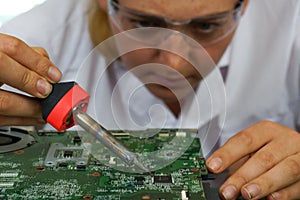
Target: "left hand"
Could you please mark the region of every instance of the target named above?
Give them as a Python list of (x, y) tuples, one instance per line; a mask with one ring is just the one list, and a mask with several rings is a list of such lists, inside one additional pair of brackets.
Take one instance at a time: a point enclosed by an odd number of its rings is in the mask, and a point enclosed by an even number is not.
[(262, 121), (247, 128), (234, 136), (230, 139), (219, 149), (210, 156), (207, 160), (207, 166), (210, 171), (214, 173), (220, 173), (230, 166), (236, 169), (219, 189), (220, 197), (227, 200), (235, 199), (241, 194), (246, 199), (258, 199), (265, 197), (270, 200), (289, 199), (300, 199), (300, 134), (297, 132), (284, 126), (268, 121)]

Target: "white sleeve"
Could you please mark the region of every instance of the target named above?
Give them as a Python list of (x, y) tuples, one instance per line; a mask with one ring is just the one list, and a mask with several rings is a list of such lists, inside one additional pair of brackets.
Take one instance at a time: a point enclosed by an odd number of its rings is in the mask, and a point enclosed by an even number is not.
[(288, 74), (288, 80), (287, 78), (288, 87), (287, 89), (291, 98), (290, 107), (293, 111), (295, 116), (295, 125), (298, 132), (300, 132), (300, 13), (299, 11), (298, 18), (298, 29), (295, 34), (295, 39), (291, 55), (290, 64)]

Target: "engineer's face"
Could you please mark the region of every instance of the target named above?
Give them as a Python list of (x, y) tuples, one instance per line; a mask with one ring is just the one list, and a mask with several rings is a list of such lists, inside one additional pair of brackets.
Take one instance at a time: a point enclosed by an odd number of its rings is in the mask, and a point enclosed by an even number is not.
[[(196, 89), (202, 78), (198, 70), (184, 59), (173, 53), (153, 48), (155, 49), (144, 49), (132, 51), (121, 57), (122, 63), (130, 70), (135, 69), (135, 68), (144, 64), (148, 64), (143, 72), (135, 74), (143, 81), (144, 80), (157, 83), (158, 84), (146, 84), (146, 86), (152, 93), (166, 102), (176, 101), (177, 97), (173, 94), (178, 92), (184, 96), (191, 91), (190, 88)], [(118, 0), (118, 5), (142, 14), (162, 17), (175, 22), (183, 22), (195, 18), (214, 15), (233, 10), (237, 4), (238, 0), (155, 0)], [(218, 40), (209, 44), (201, 44), (214, 62), (217, 64), (230, 42), (233, 36), (235, 28), (220, 40)], [(120, 27), (111, 19), (111, 27), (114, 34), (121, 32)], [(162, 70), (158, 70), (149, 63), (155, 63), (170, 67)], [(142, 21), (138, 22), (135, 21), (137, 27), (151, 26), (152, 23)], [(184, 40), (177, 41), (178, 38), (171, 42), (175, 45), (178, 44), (178, 49), (182, 48)], [(180, 32), (182, 27), (171, 26)], [(180, 86), (185, 85), (187, 80), (191, 87)], [(204, 24), (203, 28), (207, 28)], [(176, 70), (177, 74), (172, 70)], [(100, 2), (105, 0), (99, 0)], [(186, 34), (190, 36), (188, 32)]]

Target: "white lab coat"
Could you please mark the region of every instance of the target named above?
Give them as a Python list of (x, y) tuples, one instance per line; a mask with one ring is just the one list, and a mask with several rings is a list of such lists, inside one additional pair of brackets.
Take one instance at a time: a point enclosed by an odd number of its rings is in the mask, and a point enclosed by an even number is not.
[[(209, 119), (213, 119), (210, 128), (208, 139), (203, 143), (205, 154), (208, 154), (216, 143), (220, 132), (222, 133), (220, 143), (224, 143), (227, 139), (239, 131), (261, 120), (270, 120), (287, 126), (296, 130), (300, 123), (299, 89), (300, 47), (300, 0), (250, 0), (249, 7), (242, 20), (231, 45), (230, 51), (225, 59), (229, 59), (230, 66), (225, 86), (226, 92), (225, 111), (217, 106), (212, 115), (206, 115), (206, 109), (201, 109), (201, 117), (199, 117), (198, 109), (194, 109), (193, 105), (177, 119), (166, 109), (161, 110), (164, 106), (162, 102), (149, 93), (145, 88), (141, 88), (128, 102), (128, 95), (132, 91), (128, 88), (135, 87), (141, 83), (134, 77), (127, 77), (121, 85), (115, 88), (116, 81), (126, 73), (122, 66), (115, 64), (111, 69), (103, 71), (100, 67), (107, 64), (105, 58), (99, 55), (97, 60), (90, 61), (86, 60), (93, 47), (87, 28), (87, 1), (77, 0), (48, 0), (45, 4), (41, 5), (6, 24), (1, 28), (1, 32), (14, 35), (22, 39), (32, 46), (41, 46), (47, 50), (52, 60), (63, 72), (63, 80), (77, 80), (92, 96), (88, 112), (108, 129), (125, 128), (133, 129), (144, 127), (152, 128), (156, 126), (191, 128), (199, 128), (199, 123), (202, 130), (207, 130), (208, 126), (203, 126)], [(97, 69), (85, 70), (81, 67), (94, 65), (99, 67)], [(205, 103), (207, 96), (203, 95), (203, 108), (207, 108)], [(101, 79), (97, 76), (102, 72)], [(208, 104), (208, 110), (212, 108)]]

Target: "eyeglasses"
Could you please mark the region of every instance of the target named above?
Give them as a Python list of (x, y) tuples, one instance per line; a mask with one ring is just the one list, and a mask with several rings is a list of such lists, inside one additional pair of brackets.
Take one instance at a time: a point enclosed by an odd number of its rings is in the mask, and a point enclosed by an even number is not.
[[(235, 6), (233, 10), (212, 15), (195, 18), (184, 21), (175, 21), (165, 18), (148, 14), (135, 10), (127, 8), (119, 4), (117, 0), (108, 0), (108, 4), (109, 14), (113, 22), (120, 31), (126, 31), (131, 29), (140, 28), (146, 28), (151, 27), (172, 29), (180, 32), (190, 37), (203, 46), (208, 46), (213, 44), (223, 39), (231, 33), (237, 26), (242, 14), (242, 9), (244, 0), (239, 0)], [(143, 36), (142, 42), (154, 42), (159, 43), (167, 37), (159, 31), (153, 32)], [(136, 37), (136, 35), (131, 37)]]

